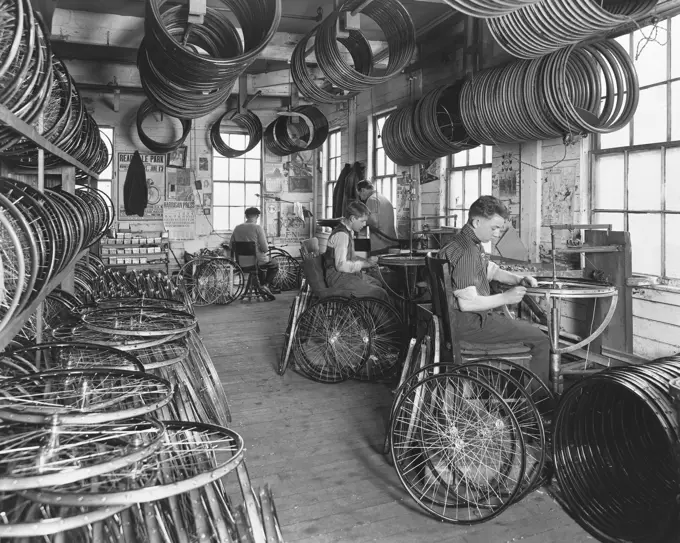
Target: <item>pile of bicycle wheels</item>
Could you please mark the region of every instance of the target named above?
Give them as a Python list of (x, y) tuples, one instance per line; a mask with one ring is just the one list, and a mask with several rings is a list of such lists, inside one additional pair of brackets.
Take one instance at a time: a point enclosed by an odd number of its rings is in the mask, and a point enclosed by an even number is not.
[(651, 543), (675, 541), (680, 533), (680, 473), (678, 466), (677, 448), (680, 441), (680, 421), (674, 411), (669, 382), (680, 377), (680, 355), (639, 366), (610, 369), (574, 384), (563, 396), (554, 420), (554, 452), (555, 472), (564, 503), (571, 516), (586, 530), (601, 541), (643, 541)]
[(395, 394), (386, 435), (385, 451), (390, 457), (404, 488), (422, 509), (437, 519), (456, 524), (476, 524), (492, 519), (523, 498), (544, 482), (544, 468), (548, 455), (550, 422), (555, 403), (552, 393), (531, 371), (516, 363), (500, 359), (484, 359), (457, 365), (439, 363), (439, 337), (436, 324), (419, 342), (412, 341), (405, 362), (400, 384)]
[[(0, 36), (0, 103), (21, 119), (38, 130), (46, 139), (96, 173), (103, 171), (111, 161), (107, 148), (100, 135), (98, 125), (87, 111), (73, 80), (62, 62), (51, 53), (50, 33), (39, 15), (33, 9), (29, 0), (4, 0), (2, 7), (3, 30)], [(34, 170), (38, 169), (37, 146), (6, 126), (0, 126), (0, 157), (15, 168)], [(62, 164), (62, 158), (47, 153), (45, 157), (45, 168), (52, 168)], [(38, 123), (42, 115), (42, 128)]]
[(290, 365), (299, 373), (317, 382), (331, 384), (353, 379), (364, 381), (375, 381), (391, 377), (398, 366), (404, 351), (404, 325), (397, 311), (386, 302), (372, 298), (346, 298), (332, 297), (318, 300), (304, 283), (301, 291), (292, 304), (278, 371), (282, 376)]

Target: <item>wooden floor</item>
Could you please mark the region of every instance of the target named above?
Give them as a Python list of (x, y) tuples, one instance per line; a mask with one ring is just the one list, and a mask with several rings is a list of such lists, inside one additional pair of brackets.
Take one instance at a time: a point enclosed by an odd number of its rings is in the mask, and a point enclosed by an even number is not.
[(291, 371), (280, 377), (275, 372), (293, 294), (278, 295), (276, 302), (237, 303), (233, 306), (197, 308), (201, 334), (216, 366), (230, 401), (233, 418), (232, 427), (245, 439), (247, 464), (254, 487), (271, 484), (284, 536), (287, 542), (443, 542), (480, 543), (511, 542), (536, 543), (593, 541), (546, 493), (536, 492), (492, 521), (472, 527), (463, 527), (442, 523), (424, 514), (402, 487), (395, 471), (380, 452), (384, 435), (384, 423), (391, 401), (387, 385), (353, 382), (325, 385), (310, 381)]

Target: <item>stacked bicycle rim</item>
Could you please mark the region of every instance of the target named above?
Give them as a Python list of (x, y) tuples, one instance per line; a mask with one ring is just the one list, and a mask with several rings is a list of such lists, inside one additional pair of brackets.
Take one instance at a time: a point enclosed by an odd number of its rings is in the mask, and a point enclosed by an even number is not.
[[(174, 541), (283, 541), (270, 489), (252, 490), (244, 458), (244, 443), (239, 435), (226, 427), (231, 419), (224, 393), (209, 356), (195, 330), (197, 324), (181, 288), (175, 291), (177, 299), (152, 298), (153, 285), (141, 284), (141, 297), (100, 298), (90, 303), (58, 290), (52, 295), (62, 326), (52, 321), (54, 342), (17, 348), (0, 356), (0, 488), (4, 517), (0, 537), (44, 538), (58, 533), (63, 541), (155, 541), (159, 533)], [(82, 283), (96, 283), (99, 278), (97, 265), (83, 266)], [(230, 497), (229, 474), (240, 489), (244, 503), (237, 506)]]

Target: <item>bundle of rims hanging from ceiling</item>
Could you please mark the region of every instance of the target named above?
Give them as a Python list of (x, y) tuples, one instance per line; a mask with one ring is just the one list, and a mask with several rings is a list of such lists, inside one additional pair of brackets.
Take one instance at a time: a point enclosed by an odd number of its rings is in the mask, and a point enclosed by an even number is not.
[(293, 108), (288, 112), (282, 113), (265, 128), (263, 141), (268, 151), (277, 156), (286, 156), (297, 152), (313, 150), (321, 146), (327, 138), (329, 130), (328, 120), (320, 110), (313, 106), (306, 105)]
[[(138, 52), (137, 62), (142, 84), (149, 103), (143, 104), (138, 113), (137, 126), (140, 137), (146, 146), (154, 152), (167, 152), (182, 145), (191, 128), (191, 120), (208, 114), (226, 103), (238, 78), (262, 52), (277, 31), (281, 17), (281, 0), (219, 0), (220, 7), (208, 6), (202, 24), (189, 23), (189, 5), (171, 5), (167, 0), (148, 0), (146, 4), (145, 34)], [(140, 121), (154, 109), (182, 121), (182, 136), (169, 144), (156, 142), (143, 133)], [(240, 27), (243, 38), (226, 12), (230, 11)]]
[(554, 469), (564, 507), (578, 523), (598, 540), (610, 542), (629, 541), (656, 543), (677, 541), (680, 530), (680, 502), (677, 498), (680, 487), (680, 467), (677, 463), (676, 450), (680, 443), (680, 420), (674, 412), (669, 383), (680, 377), (680, 355), (658, 359), (640, 366), (621, 367), (605, 371), (574, 384), (562, 397), (553, 421), (553, 455)]
[(380, 136), (386, 155), (395, 163), (402, 166), (411, 166), (478, 146), (480, 143), (471, 138), (461, 120), (459, 106), (459, 99), (463, 81), (439, 87), (427, 93), (421, 100), (392, 112), (384, 123)]
[[(291, 60), (291, 72), (293, 81), (300, 93), (313, 101), (327, 104), (341, 102), (373, 87), (389, 80), (400, 73), (413, 56), (416, 46), (416, 37), (414, 25), (409, 13), (398, 0), (374, 0), (362, 10), (361, 14), (373, 20), (383, 32), (389, 53), (387, 66), (382, 75), (374, 75), (375, 61), (369, 42), (359, 30), (348, 30), (348, 37), (339, 37), (337, 31), (337, 23), (341, 13), (351, 12), (362, 4), (364, 0), (348, 0), (302, 38), (294, 50)], [(319, 86), (314, 82), (318, 80), (307, 66), (305, 59), (312, 51), (324, 79), (331, 85), (330, 89)], [(338, 43), (346, 49), (351, 59), (351, 65), (339, 48)]]
[[(33, 126), (46, 139), (96, 173), (103, 171), (111, 160), (97, 124), (87, 111), (73, 80), (62, 62), (52, 54), (48, 30), (39, 14), (33, 10), (29, 0), (5, 0), (3, 7), (3, 26), (0, 38), (0, 103), (25, 122)], [(14, 167), (29, 170), (38, 170), (37, 146), (6, 126), (0, 126), (0, 159)], [(62, 159), (45, 152), (45, 168), (50, 169), (64, 164)], [(78, 178), (88, 178), (85, 174), (79, 171)], [(42, 129), (38, 126), (42, 114)]]
[(602, 36), (619, 26), (639, 21), (651, 13), (659, 0), (620, 0), (616, 1), (588, 0), (544, 0), (494, 18), (487, 19), (487, 25), (498, 44), (515, 57), (528, 59), (540, 57), (564, 47), (586, 40)]
[(514, 61), (502, 67), (482, 71), (464, 83), (460, 99), (460, 112), (465, 130), (477, 142), (489, 145), (563, 137), (572, 142), (574, 136), (592, 133), (609, 133), (620, 129), (629, 123), (636, 111), (640, 94), (638, 78), (633, 62), (624, 48), (617, 41), (607, 41), (571, 46), (538, 59)]
[(478, 18), (486, 18), (499, 17), (506, 14), (527, 6), (543, 1), (541, 0), (440, 0), (445, 4), (466, 15)]

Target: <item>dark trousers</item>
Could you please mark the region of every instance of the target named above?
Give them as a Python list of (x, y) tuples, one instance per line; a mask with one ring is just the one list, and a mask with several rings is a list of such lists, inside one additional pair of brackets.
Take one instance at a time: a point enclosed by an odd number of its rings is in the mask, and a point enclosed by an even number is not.
[(259, 265), (260, 273), (259, 277), (262, 285), (267, 286), (273, 281), (276, 276), (278, 272), (279, 267), (278, 262), (274, 261), (270, 261), (270, 262)]
[(531, 358), (530, 368), (546, 385), (550, 386), (549, 369), (550, 342), (546, 334), (526, 321), (507, 318), (497, 313), (482, 314), (469, 312), (457, 312), (458, 330), (461, 340), (472, 343), (487, 344), (520, 342), (531, 348)]

